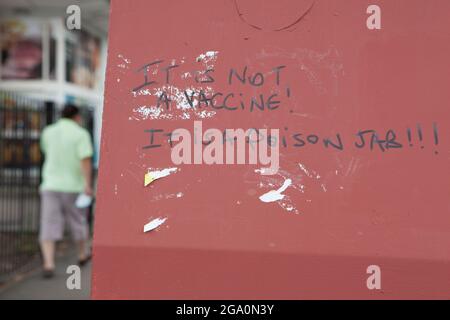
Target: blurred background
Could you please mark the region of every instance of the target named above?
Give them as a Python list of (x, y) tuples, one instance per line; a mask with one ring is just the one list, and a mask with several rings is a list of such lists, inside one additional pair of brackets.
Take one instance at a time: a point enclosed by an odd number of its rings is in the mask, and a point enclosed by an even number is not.
[[(69, 239), (58, 246), (57, 276), (50, 281), (42, 280), (39, 273), (41, 260), (37, 237), (39, 226), (39, 197), (38, 190), (41, 179), (42, 156), (39, 146), (40, 133), (45, 126), (56, 121), (64, 104), (73, 103), (82, 109), (84, 126), (91, 134), (95, 150), (94, 167), (97, 168), (103, 103), (103, 89), (106, 63), (109, 5), (109, 0), (0, 0), (0, 194), (0, 299), (16, 299), (89, 298), (90, 266), (83, 270), (82, 290), (66, 290), (66, 265), (75, 264), (75, 258), (71, 256), (72, 245)], [(66, 8), (71, 5), (78, 5), (81, 10), (81, 30), (68, 30), (66, 26)], [(95, 215), (95, 206), (89, 210), (91, 224)]]

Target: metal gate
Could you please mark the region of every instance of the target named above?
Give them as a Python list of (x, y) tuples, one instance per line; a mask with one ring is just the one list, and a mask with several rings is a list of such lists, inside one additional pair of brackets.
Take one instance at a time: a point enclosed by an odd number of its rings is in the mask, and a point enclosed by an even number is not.
[(38, 189), (41, 177), (40, 170), (42, 159), (39, 146), (39, 140), (40, 134), (45, 125), (53, 121), (54, 105), (34, 100), (10, 93), (0, 93), (0, 122), (1, 126), (0, 141), (0, 281), (12, 273), (32, 266), (34, 261), (38, 261), (39, 249), (37, 239), (39, 223), (39, 198)]
[[(41, 182), (41, 170), (43, 159), (39, 144), (40, 135), (45, 126), (57, 120), (60, 116), (54, 103), (31, 99), (14, 93), (0, 92), (0, 99), (0, 283), (5, 281), (12, 275), (18, 272), (24, 272), (36, 266), (40, 259), (40, 253), (38, 241), (40, 200), (39, 195), (39, 186)], [(84, 125), (92, 136), (94, 126), (93, 117), (93, 110), (89, 108), (81, 108)], [(89, 216), (92, 221), (92, 209)]]

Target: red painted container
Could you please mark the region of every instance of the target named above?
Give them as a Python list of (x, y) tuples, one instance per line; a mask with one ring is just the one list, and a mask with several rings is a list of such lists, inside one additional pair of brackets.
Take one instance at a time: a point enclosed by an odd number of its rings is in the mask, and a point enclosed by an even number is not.
[[(449, 168), (450, 108), (450, 1), (441, 0), (362, 1), (358, 0), (246, 1), (242, 0), (156, 1), (112, 1), (97, 211), (95, 227), (92, 297), (98, 299), (305, 299), (324, 298), (339, 299), (448, 298), (450, 294), (450, 175)], [(263, 138), (279, 148), (279, 168), (274, 175), (264, 175), (260, 169), (269, 166), (258, 159), (256, 164), (245, 158), (245, 163), (209, 164), (204, 151), (214, 139), (200, 134), (238, 128), (268, 130)], [(181, 145), (171, 133), (180, 128), (191, 134), (191, 155), (182, 154), (196, 164), (176, 163), (174, 150)], [(176, 168), (144, 187), (144, 174), (170, 168)], [(162, 224), (144, 233), (144, 225), (160, 217)], [(250, 143), (248, 139), (244, 145), (248, 154)], [(269, 162), (276, 168), (276, 157)]]

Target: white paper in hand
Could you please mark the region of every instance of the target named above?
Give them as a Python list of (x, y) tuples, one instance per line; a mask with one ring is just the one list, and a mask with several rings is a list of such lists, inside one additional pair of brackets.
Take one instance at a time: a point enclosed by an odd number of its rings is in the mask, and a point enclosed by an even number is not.
[(76, 207), (82, 209), (82, 208), (86, 208), (90, 206), (92, 202), (92, 197), (84, 193), (81, 193), (77, 198), (75, 203)]

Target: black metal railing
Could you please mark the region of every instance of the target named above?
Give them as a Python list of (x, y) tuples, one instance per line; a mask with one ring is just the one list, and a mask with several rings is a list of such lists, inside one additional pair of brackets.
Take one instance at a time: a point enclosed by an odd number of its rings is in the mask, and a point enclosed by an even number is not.
[[(39, 186), (41, 182), (41, 171), (43, 160), (39, 143), (41, 134), (44, 127), (58, 119), (61, 115), (54, 103), (31, 99), (15, 93), (0, 92), (0, 284), (18, 272), (24, 272), (36, 266), (40, 261), (40, 253), (38, 240), (40, 209)], [(84, 125), (92, 135), (94, 127), (93, 108), (81, 108)], [(92, 219), (92, 207), (90, 213), (90, 222)]]
[(0, 96), (0, 282), (16, 271), (25, 269), (32, 266), (39, 256), (37, 237), (39, 226), (39, 197), (38, 190), (41, 178), (40, 171), (42, 160), (39, 144), (40, 134), (45, 125), (54, 118), (54, 106), (48, 103), (23, 97), (17, 94), (2, 92)]

